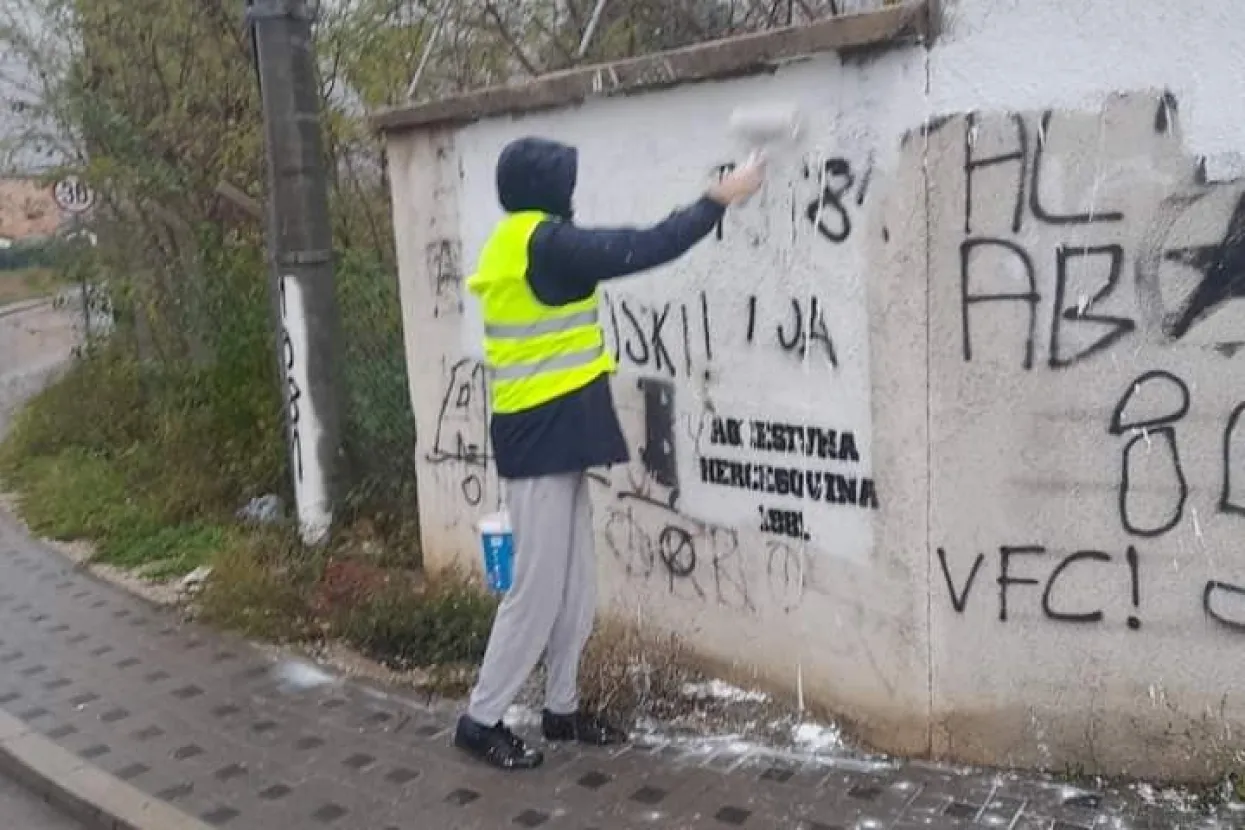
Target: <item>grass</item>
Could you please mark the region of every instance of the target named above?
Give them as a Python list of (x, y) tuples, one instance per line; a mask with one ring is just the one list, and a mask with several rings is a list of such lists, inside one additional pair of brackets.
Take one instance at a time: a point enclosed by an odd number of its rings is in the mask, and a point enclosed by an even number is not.
[(63, 284), (55, 271), (45, 268), (33, 267), (14, 270), (0, 270), (0, 306), (52, 295)]
[(222, 448), (210, 416), (160, 396), (158, 383), (113, 354), (80, 360), (59, 381), (37, 396), (18, 414), (0, 450), (0, 480), (16, 492), (22, 516), (36, 533), (61, 541), (88, 541), (94, 545), (94, 561), (140, 572), (153, 579), (181, 575), (211, 561), (219, 553), (239, 544), (245, 530), (234, 525), (232, 511), (239, 496), (236, 479), (249, 471), (229, 472), (254, 461), (234, 462)]
[(213, 377), (156, 373), (107, 350), (76, 362), (63, 378), (30, 401), (18, 415), (0, 450), (0, 479), (17, 493), (19, 511), (35, 533), (57, 540), (91, 542), (95, 560), (157, 579), (176, 577), (206, 564), (214, 569), (199, 608), (204, 619), (254, 637), (279, 641), (340, 640), (394, 669), (459, 667), (480, 660), (491, 625), (496, 602), (461, 574), (448, 573), (426, 579), (419, 571), (418, 532), (412, 517), (356, 515), (324, 551), (303, 549), (290, 526), (258, 528), (238, 524), (233, 512), (253, 496), (280, 490), (282, 446), (269, 447), (253, 436), (281, 435), (279, 416), (264, 422), (243, 404), (221, 405), (222, 395), (212, 394)]
[[(483, 591), (478, 580), (456, 569), (427, 574), (395, 563), (402, 558), (375, 546), (366, 555), (344, 535), (329, 551), (309, 555), (291, 539), (274, 539), (236, 549), (219, 558), (201, 602), (202, 619), (252, 636), (289, 642), (334, 640), (395, 671), (419, 670), (424, 676), (419, 685), (428, 693), (448, 697), (464, 696), (474, 681), (475, 668), (483, 657), (497, 606), (497, 598)], [(666, 719), (686, 714), (694, 705), (681, 693), (685, 684), (704, 680), (680, 638), (641, 626), (605, 619), (599, 623), (585, 651), (579, 676), (584, 707), (606, 713), (620, 723), (632, 724), (642, 717)]]
[(58, 541), (90, 541), (96, 546), (93, 561), (128, 569), (141, 569), (146, 578), (165, 579), (189, 572), (208, 563), (217, 552), (232, 544), (238, 531), (219, 523), (193, 522), (170, 525), (161, 522), (160, 507), (142, 493), (130, 491), (123, 468), (107, 459), (76, 449), (67, 449), (50, 456), (38, 456), (8, 467), (6, 482), (18, 490), (18, 506), (28, 526), (41, 535)]
[(125, 475), (119, 466), (78, 449), (67, 449), (60, 453), (30, 459), (11, 469), (10, 481), (19, 491), (21, 515), (36, 533), (61, 541), (91, 540), (96, 546), (95, 561), (128, 569), (142, 568), (145, 576), (160, 579), (185, 574), (206, 563), (218, 551), (227, 547), (234, 531), (226, 526), (199, 522), (163, 526), (157, 508), (128, 492)]
[(495, 602), (467, 579), (449, 572), (417, 582), (401, 572), (382, 587), (335, 611), (330, 617), (333, 632), (371, 658), (397, 670), (478, 662), (482, 660), (496, 607)]

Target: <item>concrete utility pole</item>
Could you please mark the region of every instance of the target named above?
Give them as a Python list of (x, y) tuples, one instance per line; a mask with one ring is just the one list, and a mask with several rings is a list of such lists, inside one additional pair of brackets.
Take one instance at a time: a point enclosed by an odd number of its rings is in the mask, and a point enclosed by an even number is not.
[(278, 354), (284, 386), (290, 462), (299, 526), (305, 544), (323, 543), (332, 524), (341, 468), (340, 409), (335, 356), (341, 324), (334, 283), (332, 241), (325, 163), (320, 124), (320, 104), (311, 27), (314, 15), (303, 0), (247, 0), (246, 12), (252, 35), (265, 123), (269, 195), (268, 234), (275, 314), (278, 321)]

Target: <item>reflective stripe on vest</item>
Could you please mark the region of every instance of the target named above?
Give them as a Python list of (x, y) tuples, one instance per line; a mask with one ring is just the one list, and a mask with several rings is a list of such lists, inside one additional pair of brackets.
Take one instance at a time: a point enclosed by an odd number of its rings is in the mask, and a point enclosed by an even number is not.
[(534, 296), (527, 280), (529, 242), (537, 227), (544, 221), (558, 221), (540, 212), (523, 212), (509, 215), (500, 222), (483, 248), (477, 270), (467, 281), (467, 288), (480, 300), (484, 326), (485, 363), (488, 371), (492, 411), (503, 415), (533, 408), (580, 389), (605, 373), (614, 371), (614, 360), (606, 348), (596, 296), (562, 306), (547, 306)]
[(546, 372), (575, 368), (592, 364), (599, 359), (604, 351), (603, 347), (599, 346), (591, 349), (550, 358), (532, 363), (510, 365), (491, 369), (491, 376), (497, 380), (511, 380), (535, 377)]
[(598, 310), (593, 310), (577, 313), (566, 317), (551, 319), (529, 324), (486, 324), (485, 333), (487, 337), (502, 339), (523, 339), (551, 333), (569, 331), (581, 326), (596, 324), (599, 319)]

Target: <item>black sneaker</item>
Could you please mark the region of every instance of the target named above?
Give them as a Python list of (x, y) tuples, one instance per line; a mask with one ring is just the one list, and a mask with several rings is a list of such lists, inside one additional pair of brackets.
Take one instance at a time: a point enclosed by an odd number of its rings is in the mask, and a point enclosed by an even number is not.
[(627, 739), (627, 734), (611, 725), (602, 717), (579, 712), (568, 715), (557, 715), (545, 709), (542, 715), (542, 729), (545, 739), (551, 742), (559, 742), (576, 741), (580, 743), (595, 746), (608, 746), (624, 743)]
[(458, 721), (454, 742), (455, 746), (496, 767), (508, 770), (524, 770), (533, 769), (541, 765), (544, 759), (541, 752), (530, 748), (501, 722), (492, 727), (484, 726), (464, 714)]

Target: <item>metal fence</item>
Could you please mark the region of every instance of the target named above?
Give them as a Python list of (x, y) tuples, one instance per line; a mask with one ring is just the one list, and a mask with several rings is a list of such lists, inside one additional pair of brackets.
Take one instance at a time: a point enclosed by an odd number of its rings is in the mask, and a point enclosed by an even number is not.
[(409, 394), (406, 357), (397, 276), (378, 259), (355, 251), (345, 251), (340, 257), (336, 273), (343, 337), (339, 354), (342, 361), (342, 438), (349, 464), (350, 487), (347, 498), (356, 508), (415, 511), (415, 425)]

